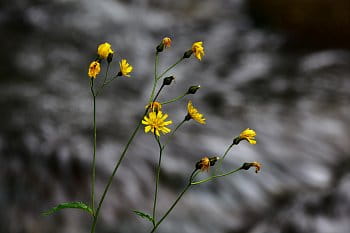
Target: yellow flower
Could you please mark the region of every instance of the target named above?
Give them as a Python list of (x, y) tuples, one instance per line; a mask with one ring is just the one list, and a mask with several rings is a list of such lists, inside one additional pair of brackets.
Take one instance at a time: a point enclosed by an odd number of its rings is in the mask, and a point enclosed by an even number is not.
[(255, 135), (256, 137), (256, 132), (253, 130), (248, 128), (241, 132), (240, 136), (239, 134), (239, 139), (242, 140), (246, 140), (251, 144), (256, 144)]
[(118, 76), (125, 76), (130, 77), (129, 73), (132, 72), (133, 68), (127, 61), (126, 59), (122, 59), (120, 63), (119, 61), (120, 69), (120, 73), (119, 71)]
[(189, 101), (187, 107), (188, 113), (185, 119), (188, 120), (193, 119), (199, 123), (202, 124), (206, 124), (205, 119), (203, 116), (203, 114), (199, 113), (197, 109), (193, 106), (191, 101)]
[(152, 110), (150, 111), (156, 112), (160, 111), (162, 107), (161, 103), (160, 103), (156, 101), (153, 102), (145, 106), (145, 109), (149, 109), (148, 108)]
[(88, 76), (91, 78), (96, 78), (96, 77), (100, 72), (101, 68), (100, 67), (100, 63), (96, 61), (95, 61), (91, 62), (91, 63), (88, 70)]
[(147, 133), (151, 131), (154, 135), (154, 133), (158, 136), (160, 136), (160, 132), (164, 134), (169, 133), (171, 130), (165, 126), (172, 124), (172, 121), (165, 121), (165, 119), (169, 116), (166, 114), (164, 114), (160, 111), (157, 112), (150, 112), (149, 115), (144, 117), (144, 120), (142, 120), (142, 124), (146, 125), (145, 128), (145, 133)]
[(162, 41), (162, 45), (163, 44), (165, 48), (169, 48), (170, 47), (172, 42), (171, 38), (167, 37), (164, 37)]
[(202, 56), (204, 56), (204, 52), (203, 43), (204, 42), (201, 41), (193, 43), (192, 48), (192, 52), (193, 52), (195, 57), (200, 60), (202, 59)]
[(109, 54), (113, 54), (115, 52), (111, 49), (111, 45), (109, 43), (105, 42), (106, 43), (101, 44), (98, 46), (98, 50), (97, 52), (99, 56), (103, 59), (107, 59), (107, 58)]
[(202, 171), (209, 171), (210, 165), (210, 159), (207, 157), (203, 157), (198, 163), (197, 161), (196, 168), (201, 170)]

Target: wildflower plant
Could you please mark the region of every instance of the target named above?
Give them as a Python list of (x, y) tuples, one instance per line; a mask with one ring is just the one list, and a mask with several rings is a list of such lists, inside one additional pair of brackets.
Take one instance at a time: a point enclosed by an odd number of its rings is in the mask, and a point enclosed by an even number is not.
[[(155, 55), (153, 85), (149, 98), (145, 104), (145, 110), (143, 114), (136, 123), (136, 125), (119, 158), (115, 163), (114, 168), (109, 178), (102, 194), (99, 200), (95, 200), (96, 158), (97, 135), (96, 116), (97, 107), (96, 104), (96, 99), (102, 92), (104, 88), (119, 77), (130, 77), (134, 67), (125, 59), (119, 60), (119, 72), (109, 76), (109, 68), (116, 56), (116, 54), (108, 42), (99, 45), (97, 51), (97, 58), (91, 62), (88, 68), (88, 74), (93, 105), (93, 142), (91, 176), (91, 202), (87, 204), (82, 202), (70, 202), (62, 203), (44, 213), (46, 215), (52, 214), (59, 210), (67, 208), (77, 208), (85, 211), (92, 216), (91, 228), (90, 233), (94, 233), (103, 204), (106, 196), (121, 164), (127, 154), (128, 150), (141, 126), (144, 126), (144, 132), (153, 137), (159, 150), (159, 155), (155, 175), (153, 206), (150, 214), (134, 209), (134, 213), (150, 222), (151, 226), (149, 232), (156, 232), (159, 226), (171, 212), (186, 192), (193, 186), (202, 184), (221, 177), (227, 176), (242, 170), (247, 170), (252, 167), (255, 167), (257, 173), (261, 168), (261, 164), (257, 162), (246, 162), (242, 166), (226, 172), (221, 167), (223, 162), (228, 153), (234, 145), (238, 145), (241, 141), (245, 140), (251, 144), (256, 144), (256, 132), (248, 128), (234, 138), (221, 157), (217, 156), (205, 156), (194, 162), (193, 169), (190, 174), (186, 185), (162, 217), (157, 215), (157, 205), (162, 157), (165, 149), (167, 145), (175, 135), (175, 134), (185, 122), (196, 122), (202, 125), (206, 125), (206, 120), (204, 116), (193, 104), (191, 100), (188, 101), (187, 108), (187, 113), (182, 121), (174, 125), (172, 120), (168, 120), (168, 115), (165, 110), (166, 105), (181, 100), (182, 98), (196, 94), (200, 87), (198, 84), (190, 87), (177, 97), (164, 102), (159, 102), (158, 98), (164, 88), (172, 84), (174, 76), (163, 77), (167, 74), (176, 66), (193, 54), (200, 62), (205, 55), (202, 41), (195, 42), (177, 61), (162, 72), (158, 72), (158, 61), (161, 53), (171, 47), (173, 41), (168, 37), (164, 37), (155, 49)], [(95, 84), (95, 79), (100, 76), (102, 62), (107, 62), (107, 66), (102, 79), (100, 85)], [(206, 179), (200, 179), (197, 177), (199, 173), (208, 172), (214, 165), (216, 168)], [(185, 113), (186, 106), (181, 107)]]

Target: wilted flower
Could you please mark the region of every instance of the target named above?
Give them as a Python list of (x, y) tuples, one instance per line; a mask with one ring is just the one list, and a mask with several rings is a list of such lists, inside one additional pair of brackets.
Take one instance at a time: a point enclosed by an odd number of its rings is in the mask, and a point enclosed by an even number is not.
[(172, 40), (168, 37), (164, 37), (161, 42), (156, 48), (156, 49), (157, 52), (161, 52), (165, 49), (163, 48), (169, 48), (171, 45)]
[(127, 61), (126, 59), (122, 59), (120, 63), (119, 61), (120, 68), (120, 72), (119, 70), (118, 76), (125, 76), (130, 77), (129, 73), (132, 72), (133, 68)]
[(152, 112), (157, 112), (161, 110), (162, 106), (160, 102), (155, 101), (145, 106), (146, 109), (149, 109), (147, 108), (151, 109)]
[(100, 67), (100, 63), (96, 61), (95, 61), (91, 62), (91, 63), (88, 70), (88, 76), (91, 78), (96, 78), (96, 77), (100, 72), (101, 68)]
[(200, 60), (202, 59), (202, 56), (204, 56), (204, 52), (203, 43), (204, 42), (201, 41), (193, 43), (192, 47), (192, 51), (193, 51), (195, 57)]
[(168, 37), (164, 37), (162, 41), (163, 44), (165, 48), (169, 48), (170, 47), (172, 42), (171, 38)]
[(244, 163), (241, 168), (242, 169), (247, 170), (251, 167), (255, 167), (256, 170), (254, 171), (257, 173), (261, 170), (261, 166), (262, 167), (260, 163), (255, 161), (255, 162), (248, 163)]
[(201, 160), (196, 163), (196, 169), (198, 169), (202, 171), (208, 171), (210, 167), (210, 166), (214, 166), (217, 160), (218, 162), (219, 158), (220, 157), (213, 157), (207, 158), (209, 157), (203, 157)]
[(109, 43), (105, 42), (106, 43), (101, 44), (98, 46), (98, 50), (97, 52), (100, 57), (100, 58), (105, 59), (107, 59), (109, 55), (114, 53), (115, 52), (111, 49), (111, 45)]
[(205, 121), (205, 117), (204, 119), (203, 114), (199, 113), (198, 111), (193, 105), (191, 101), (189, 101), (187, 107), (188, 113), (185, 119), (185, 120), (189, 120), (192, 119), (196, 121), (201, 124), (206, 124)]
[(166, 114), (163, 115), (162, 111), (154, 112), (153, 111), (149, 113), (148, 118), (146, 115), (142, 121), (142, 124), (146, 125), (145, 128), (145, 133), (147, 133), (151, 131), (154, 135), (154, 133), (158, 136), (160, 136), (160, 132), (164, 134), (169, 133), (171, 130), (165, 126), (172, 124), (172, 121), (165, 121), (165, 119), (169, 116)]

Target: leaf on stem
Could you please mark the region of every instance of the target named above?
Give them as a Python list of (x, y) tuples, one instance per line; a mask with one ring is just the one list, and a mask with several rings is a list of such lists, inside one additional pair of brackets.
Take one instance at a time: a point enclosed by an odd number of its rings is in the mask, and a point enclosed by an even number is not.
[(93, 216), (93, 210), (88, 206), (85, 203), (81, 202), (68, 202), (66, 203), (62, 203), (54, 207), (43, 213), (43, 215), (47, 216), (52, 214), (62, 209), (70, 208), (74, 208), (81, 209), (87, 212)]
[(133, 210), (133, 212), (144, 219), (145, 219), (151, 222), (152, 224), (154, 221), (154, 219), (149, 215), (143, 212), (137, 210)]

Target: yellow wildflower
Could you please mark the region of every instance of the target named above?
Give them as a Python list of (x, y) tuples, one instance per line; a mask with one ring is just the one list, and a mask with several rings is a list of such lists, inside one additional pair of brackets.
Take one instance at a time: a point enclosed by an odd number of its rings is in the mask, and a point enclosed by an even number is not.
[(111, 45), (109, 43), (105, 42), (106, 43), (101, 44), (98, 46), (98, 50), (97, 52), (99, 56), (103, 59), (108, 59), (106, 58), (110, 55), (108, 54), (112, 54), (115, 52), (111, 49)]
[(91, 78), (96, 78), (96, 77), (100, 72), (101, 68), (100, 67), (100, 63), (96, 61), (95, 61), (91, 62), (91, 63), (88, 70), (88, 76)]
[(256, 132), (253, 130), (248, 128), (241, 132), (240, 136), (239, 134), (239, 139), (242, 140), (246, 140), (251, 144), (256, 144), (255, 135), (256, 137)]
[(154, 135), (154, 133), (158, 136), (160, 136), (160, 132), (164, 134), (169, 133), (171, 130), (165, 126), (172, 124), (172, 121), (165, 121), (165, 119), (169, 116), (166, 114), (164, 114), (160, 111), (157, 112), (150, 112), (147, 118), (147, 116), (146, 115), (142, 121), (142, 124), (146, 125), (145, 128), (145, 133), (147, 133), (151, 131)]
[(164, 37), (162, 41), (162, 45), (163, 44), (165, 48), (169, 48), (170, 47), (172, 42), (171, 38), (167, 37)]
[(195, 57), (200, 60), (202, 59), (202, 56), (204, 56), (204, 52), (203, 43), (204, 42), (201, 41), (193, 43), (192, 48), (192, 52), (193, 52)]
[(129, 73), (132, 72), (133, 68), (127, 61), (126, 59), (122, 59), (120, 63), (119, 61), (120, 69), (120, 73), (119, 71), (118, 76), (125, 76), (130, 77)]
[(156, 101), (153, 102), (145, 106), (145, 109), (149, 109), (148, 108), (152, 110), (150, 111), (156, 112), (160, 111), (162, 107), (161, 103), (160, 103)]
[(193, 105), (191, 101), (189, 101), (187, 107), (188, 113), (185, 119), (188, 120), (192, 119), (196, 121), (201, 124), (206, 124), (205, 119), (203, 116), (204, 115), (198, 112), (198, 111)]

